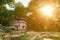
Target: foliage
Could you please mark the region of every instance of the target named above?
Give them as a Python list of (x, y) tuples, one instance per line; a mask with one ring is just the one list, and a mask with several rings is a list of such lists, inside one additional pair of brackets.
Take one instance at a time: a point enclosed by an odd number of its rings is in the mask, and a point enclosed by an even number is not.
[(25, 34), (26, 35), (22, 35), (18, 38), (21, 40), (28, 40), (29, 35)]
[[(0, 28), (2, 28), (4, 32), (9, 32), (13, 30), (6, 28), (9, 26), (10, 26), (14, 19), (15, 21), (15, 18), (19, 18), (17, 19), (24, 17), (25, 17), (26, 13), (25, 15), (25, 10), (26, 10), (24, 6), (20, 3), (16, 3), (15, 5), (14, 1), (16, 0), (0, 0), (0, 5), (1, 3), (0, 8), (0, 23), (2, 26)], [(5, 5), (7, 4), (11, 7), (13, 7), (13, 4), (15, 9), (16, 10), (8, 10)]]
[(9, 28), (5, 28), (4, 30), (3, 28), (4, 33), (9, 33), (13, 31), (13, 30)]
[(2, 25), (1, 23), (0, 26), (1, 31), (5, 33), (9, 33), (13, 31), (13, 30), (7, 27)]
[(9, 25), (12, 21), (14, 16), (13, 13), (13, 11), (6, 11), (8, 10), (5, 11), (1, 13), (0, 14), (0, 24), (2, 24), (4, 26), (9, 26)]
[(15, 4), (15, 10), (14, 14), (15, 12), (15, 17), (19, 19), (20, 18), (24, 18), (26, 15), (25, 11), (25, 7), (20, 3), (18, 2), (19, 3)]
[(12, 21), (14, 16), (13, 12), (15, 11), (11, 10), (7, 10), (7, 9), (5, 5), (6, 4), (11, 4), (9, 3), (13, 2), (13, 0), (0, 0), (0, 5), (1, 3), (0, 8), (0, 24), (2, 24), (4, 26), (9, 26)]
[(0, 40), (3, 40), (3, 38), (4, 37), (0, 36)]
[(34, 39), (36, 40), (40, 40), (40, 38), (38, 36)]
[[(50, 20), (48, 17), (48, 22), (46, 17), (45, 19), (45, 17), (41, 15), (42, 14), (38, 12), (38, 10), (40, 6), (40, 4), (43, 5), (41, 4), (46, 2), (44, 1), (46, 0), (32, 0), (29, 5), (28, 10), (28, 11), (32, 13), (28, 18), (27, 20), (28, 22), (28, 30), (41, 31), (50, 31), (48, 32), (52, 31), (56, 31), (54, 32), (59, 31), (60, 31), (60, 24), (59, 26), (60, 22), (60, 17), (57, 16), (60, 15), (59, 13), (60, 13), (58, 10), (57, 13), (54, 14), (55, 18), (56, 16), (57, 21), (53, 18), (54, 19), (50, 18)], [(60, 2), (59, 0), (54, 0), (56, 1), (52, 0), (53, 3), (56, 3), (57, 1), (58, 5), (60, 5), (59, 1)], [(50, 2), (50, 1), (46, 1), (47, 2), (51, 3)], [(57, 14), (59, 15), (56, 15)]]
[(0, 4), (5, 4), (14, 2), (14, 0), (0, 0)]

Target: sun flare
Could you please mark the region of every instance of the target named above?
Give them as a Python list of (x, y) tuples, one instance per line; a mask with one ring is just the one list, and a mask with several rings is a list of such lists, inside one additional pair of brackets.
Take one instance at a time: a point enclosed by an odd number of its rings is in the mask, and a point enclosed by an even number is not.
[(40, 10), (42, 14), (46, 15), (47, 16), (52, 16), (54, 9), (54, 7), (50, 5), (44, 5), (46, 6), (42, 6)]

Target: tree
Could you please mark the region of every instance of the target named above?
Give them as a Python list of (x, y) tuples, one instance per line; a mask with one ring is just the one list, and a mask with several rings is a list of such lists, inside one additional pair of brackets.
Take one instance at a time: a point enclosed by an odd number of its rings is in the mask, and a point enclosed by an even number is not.
[(13, 15), (14, 17), (13, 12), (15, 11), (11, 10), (8, 10), (5, 5), (8, 4), (10, 4), (14, 1), (12, 0), (0, 0), (0, 5), (1, 3), (0, 8), (0, 24), (2, 24), (4, 26), (9, 26), (13, 19)]
[(40, 16), (38, 12), (37, 13), (38, 6), (40, 2), (39, 0), (32, 0), (29, 5), (28, 10), (28, 11), (32, 13), (28, 18), (27, 22), (28, 20), (28, 28), (29, 30), (40, 31), (44, 31), (43, 25), (44, 27), (42, 20), (43, 22), (43, 18), (41, 18), (41, 14)]
[(19, 2), (15, 4), (15, 10), (14, 14), (15, 12), (15, 17), (19, 19), (22, 18), (24, 18), (26, 15), (25, 10), (26, 12), (26, 8), (23, 6), (24, 5)]
[(12, 3), (16, 0), (0, 0), (0, 5), (3, 4), (7, 4)]
[[(36, 31), (37, 30), (38, 31), (39, 30), (39, 31), (58, 31), (59, 30), (59, 26), (60, 26), (59, 24), (60, 24), (60, 22), (59, 21), (54, 21), (55, 19), (49, 19), (49, 22), (47, 21), (47, 19), (42, 16), (37, 10), (38, 10), (39, 7), (40, 7), (40, 5), (42, 5), (43, 3), (51, 3), (51, 1), (50, 0), (33, 0), (30, 3), (28, 8), (29, 12), (31, 12), (33, 14), (29, 16), (29, 18), (28, 18), (28, 24), (30, 27), (27, 28), (31, 30), (35, 30)], [(59, 0), (52, 0), (53, 3), (56, 3), (57, 2), (60, 5), (60, 3), (59, 3), (60, 1)], [(55, 15), (57, 18), (59, 20), (58, 16)], [(56, 14), (60, 13), (59, 11)], [(56, 23), (56, 22), (58, 22)], [(41, 3), (42, 3), (42, 4)], [(60, 14), (59, 14), (60, 15)], [(30, 28), (31, 28), (31, 29)]]

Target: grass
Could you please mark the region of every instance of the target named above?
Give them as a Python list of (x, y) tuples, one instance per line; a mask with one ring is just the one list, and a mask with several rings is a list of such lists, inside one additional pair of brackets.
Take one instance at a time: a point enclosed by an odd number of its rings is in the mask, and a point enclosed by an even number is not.
[(0, 40), (3, 40), (3, 38), (4, 37), (0, 36)]

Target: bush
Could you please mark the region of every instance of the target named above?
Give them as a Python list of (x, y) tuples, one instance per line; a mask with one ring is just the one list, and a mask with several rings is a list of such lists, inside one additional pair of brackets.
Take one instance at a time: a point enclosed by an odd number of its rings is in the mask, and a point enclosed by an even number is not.
[(0, 36), (0, 40), (3, 40), (3, 38), (4, 37)]
[(40, 38), (38, 36), (34, 39), (36, 40), (40, 40)]
[(29, 35), (25, 34), (26, 35), (21, 35), (19, 38), (19, 40), (30, 40), (28, 39)]

